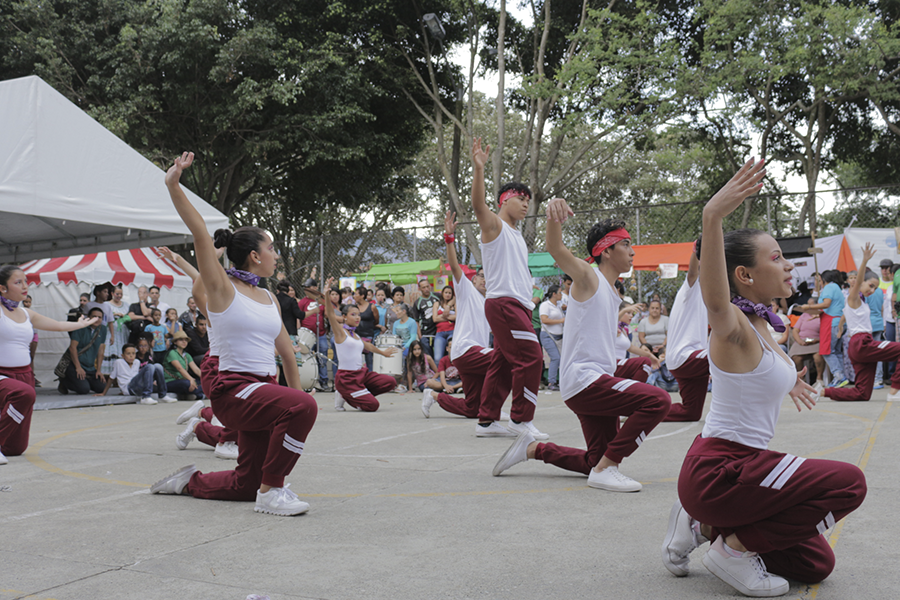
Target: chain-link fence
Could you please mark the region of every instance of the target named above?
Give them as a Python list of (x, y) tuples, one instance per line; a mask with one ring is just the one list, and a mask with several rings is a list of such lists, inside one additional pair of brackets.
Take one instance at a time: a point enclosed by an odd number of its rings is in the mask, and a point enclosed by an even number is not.
[[(400, 263), (439, 259), (446, 262), (446, 254), (442, 236), (443, 226), (365, 232), (354, 232), (303, 239), (293, 248), (283, 250), (287, 279), (298, 289), (307, 277), (314, 275), (321, 282), (329, 277), (339, 278), (367, 272), (373, 264)], [(626, 206), (578, 212), (563, 225), (564, 243), (578, 256), (587, 257), (586, 237), (593, 225), (607, 218), (623, 219), (635, 245), (667, 244), (694, 241), (701, 232), (703, 203), (676, 203), (639, 206)], [(819, 207), (818, 228), (822, 235), (840, 233), (847, 226), (893, 228), (898, 222), (898, 197), (883, 198), (855, 194), (828, 206), (829, 211)], [(767, 231), (777, 238), (798, 236), (799, 231), (797, 201), (789, 197), (759, 196), (730, 216), (725, 223), (725, 230), (750, 227)], [(682, 271), (673, 279), (662, 279), (657, 271), (637, 271), (625, 281), (627, 294), (637, 301), (646, 301), (657, 293), (665, 306), (670, 306), (684, 278)], [(477, 223), (460, 223), (457, 228), (457, 254), (461, 263), (475, 265), (481, 262), (478, 244), (480, 233)], [(545, 252), (545, 217), (540, 215), (526, 219), (519, 225), (531, 253)], [(561, 283), (561, 274), (537, 277), (534, 284), (543, 289), (553, 283)]]

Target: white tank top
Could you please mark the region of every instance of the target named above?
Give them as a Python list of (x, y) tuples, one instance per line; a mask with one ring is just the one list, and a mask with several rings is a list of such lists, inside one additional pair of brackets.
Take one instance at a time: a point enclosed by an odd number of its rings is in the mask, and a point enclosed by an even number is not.
[(209, 310), (210, 325), (215, 329), (219, 354), (219, 370), (251, 374), (259, 376), (274, 376), (276, 372), (274, 341), (280, 333), (283, 326), (278, 310), (278, 306), (272, 294), (266, 291), (271, 301), (269, 305), (262, 304), (240, 293), (232, 282), (234, 289), (234, 300), (224, 312), (218, 313)]
[(28, 313), (25, 309), (26, 319), (23, 323), (18, 323), (13, 320), (5, 308), (0, 307), (1, 314), (0, 319), (0, 367), (11, 368), (25, 367), (31, 364), (31, 359), (29, 347), (34, 337), (34, 330)]
[(631, 346), (631, 341), (625, 333), (621, 331), (617, 333), (615, 341), (615, 356), (617, 360), (625, 359)]
[(364, 345), (361, 339), (354, 337), (347, 330), (344, 342), (340, 343), (335, 342), (335, 348), (338, 359), (338, 370), (351, 371), (356, 371), (360, 369), (364, 366), (364, 361), (363, 357)]
[(753, 327), (763, 351), (763, 355), (758, 365), (750, 372), (741, 374), (724, 372), (717, 368), (709, 354), (709, 368), (713, 383), (710, 407), (702, 432), (704, 438), (714, 437), (739, 443), (751, 447), (765, 450), (774, 435), (782, 401), (798, 380), (796, 369), (764, 342), (762, 336)]
[(528, 267), (528, 249), (523, 237), (518, 230), (501, 220), (502, 228), (497, 238), (489, 243), (480, 243), (487, 288), (486, 298), (513, 298), (517, 300), (530, 311), (535, 308), (532, 300), (533, 278)]
[(597, 278), (597, 290), (591, 298), (584, 302), (578, 302), (570, 295), (564, 327), (561, 361), (560, 383), (562, 399), (567, 400), (578, 394), (603, 375), (614, 375), (616, 368), (615, 339), (616, 335), (618, 310), (621, 300), (615, 290), (600, 273), (595, 266), (592, 271)]
[(858, 333), (872, 333), (871, 316), (871, 312), (868, 305), (865, 300), (861, 300), (861, 304), (859, 308), (855, 309), (851, 309), (848, 302), (843, 309), (843, 314), (845, 318), (848, 331), (848, 336), (851, 337)]
[(485, 298), (464, 274), (458, 282), (454, 277), (454, 283), (457, 302), (457, 317), (454, 328), (450, 356), (452, 361), (463, 355), (474, 346), (489, 348), (490, 327), (485, 316)]
[(207, 332), (209, 344), (209, 355), (212, 357), (217, 357), (221, 354), (218, 345), (218, 340), (213, 328), (209, 320), (207, 322)]
[(708, 349), (708, 317), (707, 310), (702, 298), (699, 279), (691, 287), (686, 279), (679, 290), (674, 301), (670, 315), (666, 354), (666, 362), (669, 369), (677, 369), (682, 366), (695, 351)]

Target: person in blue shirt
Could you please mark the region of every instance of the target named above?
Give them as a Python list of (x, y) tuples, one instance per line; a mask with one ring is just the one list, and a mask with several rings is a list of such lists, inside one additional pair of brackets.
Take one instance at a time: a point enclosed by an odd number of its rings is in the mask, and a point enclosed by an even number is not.
[[(842, 276), (840, 271), (830, 270), (822, 273), (822, 280), (826, 284), (819, 294), (819, 302), (806, 304), (800, 308), (805, 311), (823, 311), (820, 320), (820, 353), (825, 361), (832, 375), (831, 386), (843, 387), (849, 383), (843, 374), (842, 359), (840, 352), (841, 344), (838, 332), (841, 317), (845, 303), (844, 295), (839, 284)], [(821, 390), (816, 391), (821, 394)]]
[(151, 313), (152, 324), (145, 327), (144, 332), (153, 336), (152, 349), (154, 356), (154, 362), (164, 365), (167, 352), (167, 341), (166, 337), (170, 330), (165, 325), (161, 324), (162, 312), (158, 309), (153, 309)]

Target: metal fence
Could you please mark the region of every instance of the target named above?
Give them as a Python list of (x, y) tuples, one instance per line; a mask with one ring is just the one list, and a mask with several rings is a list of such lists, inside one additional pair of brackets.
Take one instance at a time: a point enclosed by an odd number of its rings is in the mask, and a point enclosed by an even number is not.
[[(446, 260), (442, 236), (443, 226), (365, 232), (355, 232), (304, 239), (291, 248), (283, 249), (287, 279), (297, 288), (314, 272), (321, 281), (331, 275), (336, 278), (366, 272), (373, 264), (400, 263), (437, 259)], [(592, 225), (606, 218), (624, 219), (635, 244), (658, 244), (694, 241), (702, 230), (702, 203), (676, 203), (639, 206), (623, 206), (579, 212), (563, 225), (564, 242), (578, 256), (587, 256), (586, 237)], [(898, 224), (898, 197), (876, 200), (858, 195), (830, 204), (830, 211), (819, 214), (819, 229), (823, 236), (838, 233), (852, 221), (856, 227), (893, 227)], [(726, 230), (739, 228), (743, 225), (767, 231), (776, 237), (795, 237), (799, 230), (796, 202), (789, 197), (759, 196), (747, 209), (741, 208), (726, 220)], [(649, 299), (653, 294), (659, 294), (664, 304), (670, 306), (683, 280), (683, 272), (673, 279), (661, 279), (656, 271), (637, 271), (625, 282), (628, 294), (636, 301)], [(477, 223), (461, 223), (457, 230), (457, 254), (461, 262), (472, 265), (481, 263), (477, 246), (480, 233)], [(545, 217), (541, 215), (526, 219), (519, 225), (531, 252), (543, 252), (545, 248)], [(544, 289), (552, 283), (559, 283), (560, 275), (538, 278), (535, 284)], [(465, 239), (476, 240), (475, 244), (467, 244)]]

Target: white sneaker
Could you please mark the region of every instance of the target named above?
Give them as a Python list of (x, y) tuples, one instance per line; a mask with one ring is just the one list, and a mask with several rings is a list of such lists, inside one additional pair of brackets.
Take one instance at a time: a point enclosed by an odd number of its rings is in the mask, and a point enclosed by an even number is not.
[(176, 445), (179, 450), (184, 450), (195, 437), (195, 426), (200, 423), (201, 419), (194, 417), (188, 423), (185, 429), (181, 433), (176, 436)]
[(205, 407), (203, 401), (197, 401), (188, 409), (182, 413), (177, 418), (175, 422), (177, 424), (182, 424), (194, 418), (199, 418), (201, 410)]
[(492, 472), (493, 476), (498, 476), (506, 470), (519, 463), (527, 460), (527, 447), (536, 440), (529, 430), (525, 429), (519, 434), (514, 442), (504, 453), (500, 458), (494, 467)]
[(720, 535), (712, 545), (702, 561), (705, 567), (716, 576), (733, 587), (746, 596), (759, 597), (770, 597), (779, 596), (787, 593), (790, 587), (788, 581), (781, 577), (768, 572), (762, 559), (756, 552), (745, 552), (739, 557), (731, 556), (725, 548), (723, 539)]
[(150, 491), (154, 494), (160, 493), (165, 494), (181, 494), (188, 483), (192, 475), (199, 470), (193, 463), (183, 468), (169, 476), (158, 481), (151, 486)]
[(394, 389), (392, 393), (405, 393), (408, 391), (405, 385), (400, 384)]
[(540, 432), (533, 424), (533, 421), (516, 423), (510, 419), (506, 426), (509, 430), (517, 434), (527, 430), (533, 435), (535, 440), (546, 440), (550, 438), (549, 434)]
[(618, 492), (637, 492), (642, 489), (642, 485), (638, 482), (620, 473), (616, 466), (610, 466), (600, 472), (591, 469), (588, 479), (588, 484), (590, 487)]
[(216, 445), (214, 455), (216, 458), (232, 460), (237, 460), (239, 452), (236, 442), (224, 442)]
[(306, 513), (309, 509), (309, 504), (300, 500), (296, 494), (289, 489), (289, 483), (285, 487), (279, 488), (272, 488), (266, 493), (257, 492), (257, 496), (254, 511), (257, 512), (281, 516), (289, 516)]
[(154, 405), (159, 404), (157, 400), (151, 397), (144, 397), (140, 399), (139, 403), (143, 405)]
[(662, 545), (662, 560), (667, 569), (676, 576), (681, 577), (688, 575), (689, 571), (690, 553), (698, 547), (709, 540), (700, 534), (696, 533), (693, 527), (696, 522), (683, 508), (679, 500), (676, 500), (670, 512), (667, 534)]
[(161, 403), (173, 403), (178, 401), (177, 397), (171, 394), (168, 394), (159, 399), (160, 404)]
[(7, 457), (0, 452), (0, 465), (4, 465), (8, 464), (8, 460)]
[(818, 380), (814, 385), (814, 390), (817, 395), (821, 397), (823, 394), (824, 389), (824, 385), (822, 381)]
[(210, 422), (213, 425), (219, 427), (224, 427), (223, 423), (214, 414)]
[(512, 432), (506, 428), (498, 421), (495, 421), (486, 426), (482, 426), (480, 423), (476, 423), (476, 437), (516, 437), (517, 434)]
[(423, 393), (421, 409), (426, 419), (430, 417), (430, 410), (431, 406), (435, 403), (435, 400), (433, 392), (430, 388), (426, 388)]
[(345, 402), (340, 392), (336, 390), (334, 394), (334, 405), (336, 411), (345, 411)]
[(900, 392), (899, 392), (895, 394), (888, 393), (885, 400), (889, 402), (900, 401)]

